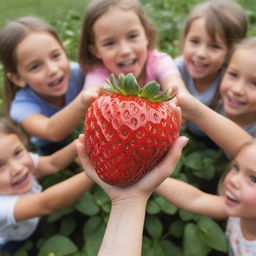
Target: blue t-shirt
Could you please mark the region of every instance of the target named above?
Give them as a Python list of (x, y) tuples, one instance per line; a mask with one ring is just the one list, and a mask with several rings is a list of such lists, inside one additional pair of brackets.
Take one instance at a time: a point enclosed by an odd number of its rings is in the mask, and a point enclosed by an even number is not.
[[(188, 71), (184, 62), (184, 60), (183, 56), (179, 56), (181, 57), (178, 57), (174, 60), (176, 65), (179, 70), (183, 80), (188, 90), (192, 95), (203, 103), (208, 106), (211, 104), (218, 89), (224, 74), (225, 70), (226, 69), (222, 68), (211, 85), (208, 89), (201, 92), (198, 91), (195, 86), (193, 78), (191, 76)], [(204, 133), (196, 126), (191, 122), (189, 121), (187, 124), (188, 129), (192, 132), (197, 135), (204, 135)]]
[[(85, 79), (85, 74), (81, 69), (78, 63), (72, 62), (70, 64), (71, 73), (69, 81), (68, 88), (67, 92), (65, 96), (65, 101), (64, 105), (60, 107), (52, 105), (40, 97), (28, 86), (19, 90), (16, 94), (10, 108), (10, 117), (17, 122), (20, 123), (27, 117), (32, 114), (40, 114), (45, 116), (50, 117), (63, 108), (69, 104), (79, 93), (82, 90)], [(32, 144), (34, 144), (38, 152), (42, 154), (49, 154), (54, 152), (62, 147), (67, 144), (66, 140), (62, 140), (58, 142), (54, 142), (47, 140), (41, 139), (37, 137), (32, 136), (31, 139)], [(49, 151), (44, 149), (49, 149)]]

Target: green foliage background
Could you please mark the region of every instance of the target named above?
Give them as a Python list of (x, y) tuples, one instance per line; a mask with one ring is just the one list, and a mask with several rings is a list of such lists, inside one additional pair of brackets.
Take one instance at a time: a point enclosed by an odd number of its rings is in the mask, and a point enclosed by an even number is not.
[[(187, 256), (226, 255), (227, 247), (224, 233), (225, 227), (225, 222), (218, 222), (214, 220), (186, 212), (168, 203), (162, 198), (154, 193), (148, 203), (145, 224), (142, 255), (149, 256)], [(19, 256), (35, 255), (46, 256), (62, 255), (83, 256), (96, 256), (106, 225), (111, 206), (108, 197), (96, 184), (90, 191), (86, 193), (73, 205), (43, 218), (40, 225), (41, 237), (36, 241), (30, 240), (14, 255)], [(54, 26), (62, 38), (71, 60), (76, 60), (77, 49), (83, 12), (86, 6), (86, 1), (76, 0), (13, 0), (11, 1), (0, 1), (1, 18), (0, 27), (10, 20), (23, 15), (34, 15), (44, 19)], [(173, 175), (175, 177), (186, 181), (210, 193), (216, 193), (217, 181), (227, 165), (227, 160), (222, 151), (215, 146), (211, 141), (203, 140), (193, 137), (183, 126), (182, 133), (190, 138), (189, 143), (183, 151), (183, 155)], [(159, 49), (168, 52), (174, 57), (179, 55), (179, 38), (186, 16), (190, 10), (200, 0), (142, 0), (145, 10), (155, 21), (160, 37)], [(239, 2), (245, 9), (250, 24), (249, 31), (250, 36), (255, 35), (256, 7), (254, 0), (240, 0)], [(71, 176), (78, 171), (75, 165), (62, 172), (46, 178), (42, 183), (45, 188)], [(0, 68), (0, 78), (2, 82), (2, 73)], [(2, 90), (0, 97), (2, 100)]]

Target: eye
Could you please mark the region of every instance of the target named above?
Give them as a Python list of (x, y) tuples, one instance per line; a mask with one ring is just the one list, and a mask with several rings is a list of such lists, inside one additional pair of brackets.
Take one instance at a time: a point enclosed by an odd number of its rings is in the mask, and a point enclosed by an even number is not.
[(29, 66), (28, 70), (30, 71), (34, 71), (38, 69), (40, 66), (40, 64), (34, 64), (30, 66)]
[(256, 176), (250, 175), (249, 178), (253, 183), (256, 183)]
[(198, 44), (199, 42), (199, 40), (195, 39), (190, 39), (189, 42), (193, 44)]
[(52, 56), (53, 59), (58, 59), (61, 55), (61, 53), (54, 53)]
[(103, 46), (108, 47), (109, 46), (113, 46), (114, 45), (114, 41), (108, 41), (104, 43)]
[(14, 153), (15, 158), (16, 157), (18, 157), (23, 153), (23, 149), (17, 149)]
[(252, 87), (256, 87), (256, 81), (252, 81), (251, 84), (254, 86)]
[(236, 72), (232, 71), (227, 71), (228, 76), (232, 78), (237, 78), (238, 76), (238, 74)]
[(231, 163), (229, 170), (232, 171), (230, 170), (234, 171), (237, 171), (238, 172), (240, 168), (239, 167), (237, 164), (233, 163), (232, 165)]
[(220, 45), (218, 44), (213, 44), (212, 43), (211, 48), (216, 49), (221, 49)]
[(138, 37), (138, 34), (134, 34), (136, 33), (130, 35), (129, 34), (128, 39), (133, 39)]

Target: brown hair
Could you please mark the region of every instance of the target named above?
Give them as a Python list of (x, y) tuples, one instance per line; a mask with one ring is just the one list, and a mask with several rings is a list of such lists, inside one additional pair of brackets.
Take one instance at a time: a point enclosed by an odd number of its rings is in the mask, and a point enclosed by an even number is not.
[(233, 1), (229, 0), (209, 0), (199, 4), (192, 10), (187, 19), (184, 27), (183, 34), (181, 39), (182, 41), (181, 45), (183, 46), (185, 38), (189, 32), (192, 23), (197, 19), (201, 18), (205, 18), (206, 22), (206, 29), (210, 37), (215, 41), (216, 39), (216, 35), (219, 35), (224, 41), (229, 49), (232, 50), (233, 45), (238, 41), (246, 37), (248, 25), (248, 22), (244, 11), (241, 6)]
[(225, 179), (225, 178), (229, 172), (232, 165), (233, 161), (245, 147), (249, 146), (254, 145), (256, 146), (256, 139), (254, 138), (248, 141), (243, 144), (242, 145), (236, 154), (233, 158), (233, 159), (230, 163), (228, 168), (227, 169), (222, 175), (220, 178), (219, 182), (218, 183), (218, 192), (221, 196), (223, 193), (223, 183)]
[(16, 134), (21, 141), (27, 149), (29, 142), (29, 137), (28, 135), (19, 124), (15, 122), (9, 118), (7, 117), (5, 117), (0, 119), (0, 134), (7, 135), (12, 134)]
[(65, 52), (65, 50), (59, 37), (54, 29), (48, 24), (42, 20), (34, 17), (26, 16), (27, 17), (22, 17), (8, 23), (0, 32), (0, 61), (2, 62), (4, 71), (4, 99), (5, 111), (8, 113), (11, 102), (14, 98), (16, 93), (19, 89), (13, 82), (8, 79), (7, 73), (17, 73), (17, 59), (15, 55), (15, 51), (20, 42), (31, 32), (47, 32), (53, 36), (59, 43)]
[(148, 47), (149, 49), (153, 49), (157, 42), (158, 36), (154, 25), (151, 19), (145, 15), (142, 6), (138, 0), (91, 0), (88, 5), (84, 16), (81, 34), (80, 43), (78, 54), (78, 59), (81, 66), (86, 72), (91, 69), (93, 65), (101, 64), (101, 61), (89, 51), (89, 46), (94, 44), (93, 26), (97, 19), (107, 12), (111, 7), (116, 6), (126, 10), (131, 8), (137, 14), (145, 30), (146, 35), (149, 42)]

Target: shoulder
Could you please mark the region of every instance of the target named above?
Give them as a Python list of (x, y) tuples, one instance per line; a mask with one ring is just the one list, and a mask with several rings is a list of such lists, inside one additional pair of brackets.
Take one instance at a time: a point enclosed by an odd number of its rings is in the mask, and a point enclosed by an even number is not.
[(110, 72), (107, 68), (103, 66), (99, 66), (99, 67), (93, 69), (87, 72), (85, 83), (85, 88), (88, 88), (94, 86), (101, 86), (105, 83), (107, 78), (110, 76)]

